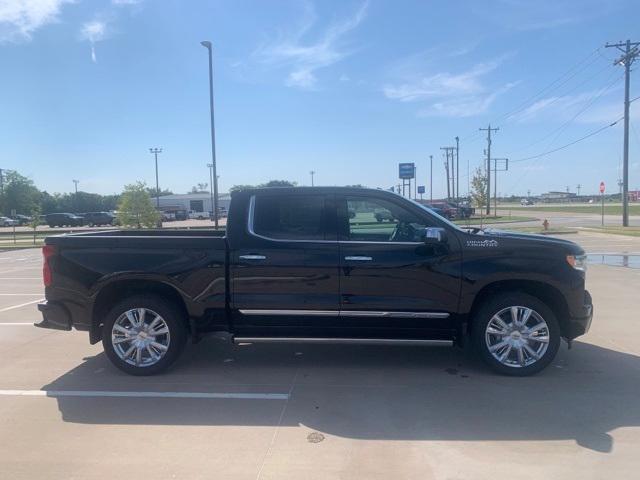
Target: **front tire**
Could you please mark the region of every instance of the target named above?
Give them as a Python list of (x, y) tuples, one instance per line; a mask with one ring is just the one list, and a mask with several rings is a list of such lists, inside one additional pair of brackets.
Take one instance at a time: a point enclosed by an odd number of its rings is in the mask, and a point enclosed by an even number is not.
[(119, 369), (129, 374), (139, 376), (153, 375), (165, 370), (175, 362), (183, 350), (187, 335), (184, 315), (176, 305), (156, 296), (144, 295), (135, 295), (120, 302), (107, 314), (103, 327), (103, 348), (110, 361)]
[(561, 336), (558, 322), (552, 310), (538, 298), (525, 293), (513, 292), (497, 295), (487, 300), (476, 313), (472, 326), (473, 342), (480, 356), (491, 368), (499, 373), (512, 376), (526, 376), (535, 374), (547, 367), (553, 360), (558, 352)]

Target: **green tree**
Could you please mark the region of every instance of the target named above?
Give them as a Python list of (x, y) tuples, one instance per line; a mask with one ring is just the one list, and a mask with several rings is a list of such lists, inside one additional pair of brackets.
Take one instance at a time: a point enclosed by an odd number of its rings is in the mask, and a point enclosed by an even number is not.
[(40, 196), (40, 192), (35, 186), (32, 180), (12, 170), (8, 170), (4, 175), (4, 186), (0, 202), (2, 213), (9, 216), (12, 210), (24, 214), (31, 211), (35, 206), (39, 204)]
[(188, 193), (194, 194), (201, 193), (210, 193), (208, 189), (208, 183), (198, 183), (197, 185), (192, 187), (190, 191)]
[(297, 186), (297, 182), (293, 182), (285, 180), (271, 180), (259, 186), (262, 187), (293, 187)]
[(33, 243), (35, 246), (36, 242), (36, 232), (37, 228), (40, 224), (41, 209), (40, 206), (36, 205), (31, 211), (31, 220), (29, 223), (30, 226), (33, 230)]
[(160, 214), (155, 208), (144, 182), (138, 182), (134, 184), (129, 184), (125, 186), (118, 207), (118, 219), (120, 224), (124, 226), (133, 226), (137, 228), (156, 226), (160, 220)]
[(474, 203), (478, 208), (482, 209), (483, 206), (486, 206), (487, 196), (487, 178), (485, 173), (482, 168), (478, 167), (475, 171), (471, 180), (471, 190), (470, 194), (472, 199)]

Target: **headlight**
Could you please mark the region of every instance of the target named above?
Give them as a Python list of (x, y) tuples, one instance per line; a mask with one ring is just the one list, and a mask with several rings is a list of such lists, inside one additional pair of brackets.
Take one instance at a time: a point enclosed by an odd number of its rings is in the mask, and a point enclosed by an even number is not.
[(569, 265), (575, 269), (581, 271), (586, 271), (587, 267), (587, 255), (567, 255), (566, 259)]

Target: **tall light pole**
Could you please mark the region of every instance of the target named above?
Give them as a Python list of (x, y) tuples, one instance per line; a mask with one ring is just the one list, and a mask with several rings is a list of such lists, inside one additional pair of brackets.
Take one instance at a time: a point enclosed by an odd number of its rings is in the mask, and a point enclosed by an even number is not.
[(210, 163), (206, 165), (209, 168), (210, 172), (210, 181), (211, 189), (210, 187), (211, 202), (212, 210), (214, 206), (214, 198), (213, 187), (214, 183), (213, 179), (214, 175), (213, 171), (214, 167), (214, 164)]
[(76, 211), (78, 210), (78, 186), (79, 180), (75, 179), (71, 180), (73, 181), (75, 189), (75, 194), (74, 199)]
[(310, 171), (311, 179), (311, 185), (313, 188), (314, 184), (314, 175), (316, 172), (312, 170)]
[(162, 148), (149, 148), (150, 153), (154, 154), (155, 158), (155, 165), (156, 187), (156, 203), (158, 210), (160, 206), (159, 200), (159, 196), (160, 192), (159, 187), (158, 164), (158, 154), (162, 152)]
[(210, 41), (202, 41), (201, 44), (208, 50), (209, 68), (209, 83), (210, 105), (210, 112), (211, 120), (210, 124), (211, 132), (212, 164), (213, 186), (213, 193), (214, 197), (213, 201), (214, 219), (214, 225), (217, 230), (218, 228), (218, 183), (216, 169), (216, 159), (215, 136), (214, 108), (213, 89), (213, 70), (212, 45)]

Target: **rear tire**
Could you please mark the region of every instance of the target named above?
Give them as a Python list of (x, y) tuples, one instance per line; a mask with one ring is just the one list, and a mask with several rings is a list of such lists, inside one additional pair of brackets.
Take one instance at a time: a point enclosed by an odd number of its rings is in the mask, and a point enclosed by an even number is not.
[(187, 334), (184, 313), (174, 304), (154, 295), (134, 295), (120, 302), (112, 308), (105, 318), (102, 335), (103, 348), (108, 358), (117, 368), (131, 375), (142, 376), (152, 375), (162, 372), (175, 362), (185, 346)]
[(529, 294), (518, 292), (512, 292), (492, 296), (477, 311), (472, 324), (472, 339), (477, 352), (485, 363), (498, 373), (511, 376), (528, 376), (540, 372), (552, 362), (558, 352), (561, 336), (559, 325), (554, 313), (543, 301)]

